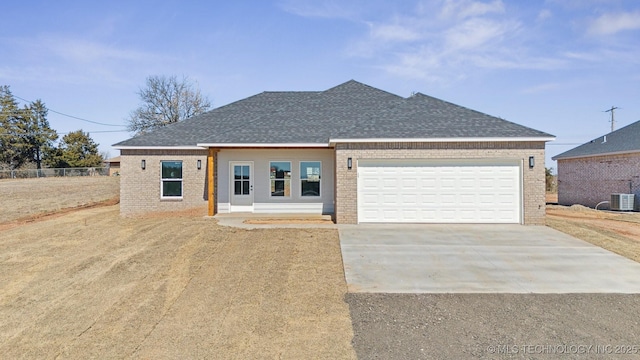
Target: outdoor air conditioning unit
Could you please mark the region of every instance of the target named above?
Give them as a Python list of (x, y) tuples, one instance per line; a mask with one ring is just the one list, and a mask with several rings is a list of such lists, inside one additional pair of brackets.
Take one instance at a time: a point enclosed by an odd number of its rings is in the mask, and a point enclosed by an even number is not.
[(628, 211), (634, 211), (634, 194), (611, 194), (610, 208), (611, 210)]

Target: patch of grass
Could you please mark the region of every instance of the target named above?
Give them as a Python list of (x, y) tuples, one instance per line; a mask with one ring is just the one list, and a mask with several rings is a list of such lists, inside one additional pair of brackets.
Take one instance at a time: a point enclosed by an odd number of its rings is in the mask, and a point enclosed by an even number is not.
[(573, 209), (566, 207), (555, 206), (547, 209), (546, 225), (550, 227), (608, 250), (640, 263), (640, 214), (622, 214), (597, 211), (587, 208)]

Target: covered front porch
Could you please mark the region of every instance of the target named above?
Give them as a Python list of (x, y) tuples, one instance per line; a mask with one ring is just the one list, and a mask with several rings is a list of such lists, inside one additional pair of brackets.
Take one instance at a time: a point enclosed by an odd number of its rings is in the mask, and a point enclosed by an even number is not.
[(207, 159), (207, 185), (208, 215), (239, 213), (272, 214), (333, 215), (335, 206), (334, 169), (334, 151), (330, 148), (219, 148), (209, 147)]

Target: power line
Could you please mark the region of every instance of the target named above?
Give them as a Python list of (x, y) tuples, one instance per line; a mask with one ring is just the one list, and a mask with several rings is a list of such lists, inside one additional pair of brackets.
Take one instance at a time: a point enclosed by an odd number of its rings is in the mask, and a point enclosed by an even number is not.
[(103, 130), (101, 131), (85, 131), (88, 133), (113, 133), (126, 132), (130, 132), (127, 130)]
[[(26, 136), (47, 135), (52, 133), (40, 132), (21, 132), (23, 133), (17, 132), (0, 132), (0, 136), (6, 135), (15, 136)], [(93, 131), (86, 131), (82, 131), (89, 134), (92, 133), (108, 133), (129, 132), (126, 130), (115, 130)], [(62, 135), (71, 133), (77, 131), (61, 132), (56, 132), (57, 135)]]
[[(78, 117), (60, 112), (54, 110), (50, 108), (46, 107), (46, 109), (50, 112), (58, 114), (67, 117), (83, 121), (90, 123), (104, 126), (123, 127), (126, 125), (120, 125), (103, 123), (90, 120)], [(33, 102), (18, 96), (12, 93), (11, 94), (12, 96), (28, 103), (33, 103)], [(0, 88), (0, 91), (2, 91), (6, 93), (10, 93), (8, 91), (4, 91), (4, 90)]]

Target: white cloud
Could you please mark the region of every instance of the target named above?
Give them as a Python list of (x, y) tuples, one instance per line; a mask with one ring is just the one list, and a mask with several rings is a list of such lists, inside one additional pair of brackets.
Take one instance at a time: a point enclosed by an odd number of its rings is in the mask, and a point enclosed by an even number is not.
[(561, 54), (564, 58), (572, 61), (578, 63), (593, 65), (598, 64), (606, 64), (610, 66), (617, 66), (630, 65), (637, 67), (640, 63), (640, 49), (634, 44), (630, 44), (626, 45), (619, 45), (611, 47), (597, 47), (589, 50), (566, 52)]
[(98, 61), (113, 60), (138, 61), (153, 58), (151, 54), (128, 49), (122, 49), (97, 42), (74, 38), (49, 36), (41, 38), (38, 42), (40, 48), (48, 49), (53, 54), (68, 61), (83, 63)]
[[(499, 53), (471, 55), (474, 65), (480, 68), (491, 69), (506, 69), (541, 70), (554, 70), (567, 67), (567, 61), (562, 59), (551, 57), (544, 57), (532, 55), (526, 55), (525, 50), (513, 51), (502, 49)], [(520, 51), (523, 55), (519, 56)]]
[(442, 54), (425, 47), (415, 51), (398, 54), (396, 61), (391, 62), (379, 67), (389, 73), (404, 77), (424, 79), (434, 82), (444, 81), (444, 79), (448, 74), (439, 73), (431, 70), (442, 68)]
[[(87, 70), (70, 67), (61, 68), (63, 67), (52, 65), (43, 66), (33, 65), (23, 65), (21, 66), (5, 66), (0, 68), (0, 78), (13, 82), (57, 83), (72, 84), (86, 84), (96, 80), (97, 76), (93, 72), (93, 70)], [(110, 82), (122, 82), (113, 77)]]
[(518, 24), (507, 21), (502, 22), (478, 18), (474, 18), (465, 21), (453, 27), (444, 33), (448, 49), (468, 49), (477, 48), (483, 46), (488, 42), (499, 41), (508, 33), (517, 31)]
[(640, 29), (640, 11), (634, 11), (636, 12), (616, 13), (607, 13), (600, 16), (591, 22), (588, 29), (589, 33), (597, 35), (611, 35), (623, 31)]
[[(494, 71), (504, 69), (547, 71), (591, 66), (595, 63), (619, 59), (627, 63), (639, 62), (628, 57), (638, 53), (623, 42), (588, 44), (573, 41), (574, 32), (560, 33), (556, 32), (578, 23), (584, 9), (554, 12), (561, 4), (549, 1), (536, 7), (520, 7), (512, 4), (507, 7), (502, 0), (418, 0), (413, 8), (404, 7), (404, 11), (398, 11), (399, 7), (389, 5), (385, 16), (368, 19), (363, 11), (348, 21), (367, 25), (367, 31), (359, 38), (352, 38), (346, 51), (346, 55), (364, 59), (375, 67), (399, 76), (425, 79), (438, 82), (464, 78), (486, 70)], [(640, 12), (623, 14), (604, 15), (591, 25), (600, 33), (610, 33), (640, 27)], [(297, 4), (297, 11), (306, 16), (328, 16), (337, 17), (349, 13), (336, 4), (336, 0), (315, 1), (303, 0)], [(603, 0), (586, 0), (594, 6), (604, 4)], [(609, 22), (605, 29), (601, 24), (605, 20)]]
[(420, 38), (420, 30), (414, 27), (396, 24), (387, 24), (375, 25), (371, 24), (371, 34), (372, 38), (381, 40), (386, 41), (398, 41), (402, 42), (407, 41), (412, 41), (416, 40)]
[(488, 3), (478, 1), (462, 0), (445, 0), (444, 4), (441, 11), (441, 16), (445, 18), (455, 18), (462, 19), (480, 16), (492, 13), (505, 13), (504, 3), (500, 0), (495, 0)]
[[(84, 84), (97, 82), (117, 84), (128, 83), (132, 81), (132, 75), (138, 70), (148, 70), (148, 65), (145, 69), (141, 69), (145, 64), (172, 61), (167, 56), (129, 49), (106, 44), (96, 41), (59, 35), (46, 35), (27, 38), (20, 38), (2, 39), (2, 45), (13, 49), (13, 53), (20, 54), (20, 61), (11, 66), (6, 66), (0, 70), (2, 77), (10, 79), (41, 82), (45, 81), (78, 84)], [(46, 63), (41, 59), (47, 59)]]
[(603, 6), (610, 7), (615, 5), (626, 0), (545, 0), (545, 5), (556, 6), (571, 10), (580, 9), (593, 9), (597, 7)]
[(549, 67), (557, 65), (548, 59), (537, 59), (530, 61), (521, 61), (513, 51), (514, 47), (519, 47), (517, 37), (523, 27), (520, 22), (508, 16), (503, 2), (499, 0), (487, 2), (464, 0), (444, 0), (437, 6), (432, 2), (416, 4), (417, 10), (410, 14), (394, 15), (388, 19), (374, 23), (368, 23), (370, 30), (366, 38), (353, 43), (347, 52), (349, 55), (368, 58), (381, 63), (378, 67), (397, 75), (439, 81), (465, 78), (477, 68), (491, 69), (502, 68)]
[(410, 78), (417, 78), (433, 82), (444, 84), (461, 80), (471, 76), (481, 70), (524, 69), (546, 70), (563, 68), (567, 67), (567, 61), (550, 57), (526, 56), (526, 49), (513, 49), (506, 47), (494, 47), (484, 50), (445, 51), (437, 47), (422, 46), (418, 48), (396, 54), (393, 58), (380, 68), (395, 75)]
[(600, 61), (602, 60), (602, 56), (591, 52), (582, 52), (570, 51), (562, 54), (565, 57), (569, 59), (589, 62)]
[(562, 88), (562, 84), (558, 83), (545, 83), (523, 89), (522, 92), (528, 94), (542, 93), (552, 91), (557, 89)]
[(553, 13), (548, 9), (543, 9), (538, 13), (537, 20), (539, 21), (543, 21), (548, 19), (552, 17), (553, 15)]
[(5, 45), (19, 50), (24, 56), (25, 62), (30, 59), (39, 60), (43, 57), (52, 58), (78, 64), (94, 62), (117, 61), (121, 61), (140, 62), (149, 60), (158, 59), (158, 55), (151, 53), (106, 44), (98, 41), (59, 35), (43, 35), (29, 38), (20, 38), (4, 39)]
[(349, 19), (353, 18), (357, 11), (347, 2), (343, 1), (327, 0), (321, 1), (315, 0), (311, 1), (307, 0), (284, 0), (279, 3), (280, 8), (288, 12), (299, 16), (308, 17), (331, 18), (340, 18)]

